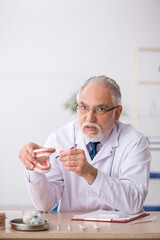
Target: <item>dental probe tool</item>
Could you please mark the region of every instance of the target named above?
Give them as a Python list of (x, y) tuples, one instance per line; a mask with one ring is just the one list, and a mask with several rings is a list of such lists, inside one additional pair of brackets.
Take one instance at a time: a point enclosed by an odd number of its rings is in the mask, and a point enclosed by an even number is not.
[[(59, 155), (54, 158), (56, 159), (60, 156)], [(74, 147), (73, 147), (69, 149), (74, 149)]]

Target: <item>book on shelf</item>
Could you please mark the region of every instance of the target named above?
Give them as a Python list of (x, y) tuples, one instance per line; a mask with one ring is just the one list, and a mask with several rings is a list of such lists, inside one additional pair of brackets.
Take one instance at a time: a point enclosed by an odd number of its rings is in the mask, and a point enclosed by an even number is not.
[(159, 145), (160, 143), (160, 137), (156, 136), (158, 137), (149, 136), (151, 137), (147, 137), (148, 143), (152, 145)]

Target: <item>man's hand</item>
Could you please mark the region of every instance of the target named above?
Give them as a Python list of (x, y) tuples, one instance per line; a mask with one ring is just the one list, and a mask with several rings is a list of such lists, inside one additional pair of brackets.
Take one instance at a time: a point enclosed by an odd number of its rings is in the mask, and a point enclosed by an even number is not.
[(19, 157), (22, 162), (26, 167), (27, 169), (31, 170), (35, 167), (34, 166), (37, 162), (36, 157), (34, 151), (36, 149), (45, 148), (34, 143), (31, 142), (26, 145), (20, 150)]
[(92, 184), (94, 181), (97, 175), (98, 170), (91, 165), (87, 162), (84, 150), (80, 149), (70, 149), (66, 151), (61, 151), (59, 155), (60, 156), (60, 160), (62, 163), (64, 167), (64, 170), (68, 171), (72, 171), (76, 173), (77, 175), (82, 177), (90, 184)]

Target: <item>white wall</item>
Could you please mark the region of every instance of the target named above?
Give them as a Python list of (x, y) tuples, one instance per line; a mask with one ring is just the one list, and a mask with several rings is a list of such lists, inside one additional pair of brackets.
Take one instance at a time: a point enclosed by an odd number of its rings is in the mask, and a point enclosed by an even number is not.
[(8, 205), (30, 205), (31, 201), (26, 186), (24, 176), (24, 169), (18, 157), (19, 151), (23, 145), (29, 141), (33, 141), (43, 145), (50, 132), (70, 121), (75, 117), (69, 111), (65, 110), (63, 104), (81, 85), (85, 80), (92, 76), (104, 74), (115, 79), (120, 85), (122, 90), (124, 107), (128, 114), (126, 121), (130, 121), (131, 105), (131, 95), (133, 75), (133, 52), (136, 47), (159, 47), (160, 43), (160, 0), (154, 0), (38, 0), (0, 0), (0, 113), (0, 189), (0, 207)]

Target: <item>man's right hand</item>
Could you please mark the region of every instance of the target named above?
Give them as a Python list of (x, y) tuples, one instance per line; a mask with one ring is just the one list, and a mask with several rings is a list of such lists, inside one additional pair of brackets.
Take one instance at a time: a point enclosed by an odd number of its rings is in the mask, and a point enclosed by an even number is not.
[(43, 148), (43, 147), (31, 142), (29, 143), (22, 148), (19, 153), (19, 157), (22, 162), (26, 167), (27, 169), (31, 170), (35, 167), (33, 166), (37, 163), (37, 159), (36, 161), (34, 150), (37, 149)]

